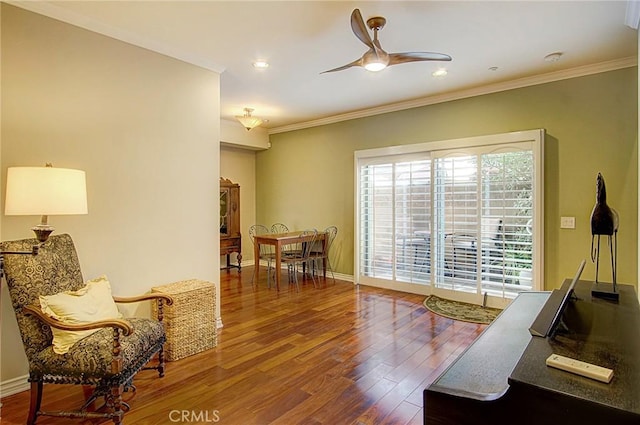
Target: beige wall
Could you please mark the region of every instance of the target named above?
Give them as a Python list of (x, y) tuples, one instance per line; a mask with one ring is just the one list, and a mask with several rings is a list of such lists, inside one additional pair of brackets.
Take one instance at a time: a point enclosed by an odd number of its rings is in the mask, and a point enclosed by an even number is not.
[[(559, 287), (563, 278), (572, 276), (581, 258), (589, 258), (591, 238), (589, 219), (595, 200), (595, 176), (601, 171), (606, 179), (609, 204), (620, 213), (618, 282), (637, 283), (638, 195), (637, 123), (638, 119), (637, 68), (620, 70), (438, 104), (271, 136), (271, 149), (257, 153), (257, 221), (262, 222), (285, 221), (295, 228), (322, 227), (333, 224), (339, 227), (332, 264), (339, 273), (353, 274), (354, 178), (354, 150), (542, 128), (547, 130), (545, 153), (545, 288)], [(576, 216), (576, 230), (559, 229), (561, 216)], [(582, 277), (592, 280), (596, 269), (590, 263)], [(611, 277), (610, 269), (602, 268), (600, 277)]]
[[(75, 241), (86, 280), (106, 272), (117, 295), (128, 295), (148, 292), (151, 286), (189, 278), (199, 278), (219, 283), (218, 204), (216, 197), (219, 177), (219, 74), (7, 5), (2, 3), (2, 114), (1, 169), (3, 180), (8, 166), (38, 166), (51, 161), (55, 166), (84, 169), (87, 176), (89, 214), (85, 216), (59, 216), (49, 218), (58, 233), (69, 232)], [(25, 375), (28, 371), (4, 283), (2, 293), (2, 382)], [(1, 239), (6, 240), (33, 236), (28, 228), (39, 221), (37, 217), (3, 217)], [(149, 312), (146, 305), (138, 309), (141, 313)]]
[[(256, 201), (255, 151), (251, 150), (225, 146), (220, 148), (220, 175), (240, 185), (240, 226), (242, 237), (242, 262), (246, 265), (252, 265), (254, 257), (252, 243), (248, 234), (248, 227), (255, 223), (256, 212), (255, 199)], [(232, 254), (231, 259), (231, 264), (237, 264), (236, 254)], [(220, 260), (222, 265), (226, 264), (226, 257), (221, 257)]]

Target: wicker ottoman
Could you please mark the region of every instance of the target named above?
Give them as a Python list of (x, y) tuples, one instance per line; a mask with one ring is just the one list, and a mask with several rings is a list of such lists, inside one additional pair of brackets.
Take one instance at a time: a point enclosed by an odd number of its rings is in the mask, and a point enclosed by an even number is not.
[[(217, 337), (215, 313), (215, 285), (210, 282), (193, 279), (191, 280), (181, 281), (151, 288), (152, 292), (158, 292), (170, 295), (174, 301), (172, 306), (163, 306), (164, 324), (167, 340), (165, 344), (166, 359), (171, 362), (215, 347), (217, 343)], [(153, 303), (154, 315), (157, 319), (157, 304)]]

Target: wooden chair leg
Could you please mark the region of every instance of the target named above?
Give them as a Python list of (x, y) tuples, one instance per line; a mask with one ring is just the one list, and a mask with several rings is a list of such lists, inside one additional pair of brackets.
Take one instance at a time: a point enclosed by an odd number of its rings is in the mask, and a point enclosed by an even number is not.
[(158, 353), (158, 368), (159, 377), (164, 377), (165, 364), (164, 353), (164, 349), (162, 345)]
[(42, 398), (43, 384), (42, 382), (31, 382), (30, 397), (30, 405), (27, 422), (27, 425), (31, 425), (35, 424), (40, 407)]
[(116, 385), (111, 388), (111, 393), (108, 398), (110, 399), (108, 403), (109, 407), (113, 409), (113, 416), (112, 418), (114, 425), (121, 425), (123, 419), (124, 413), (122, 406), (122, 399), (123, 385)]

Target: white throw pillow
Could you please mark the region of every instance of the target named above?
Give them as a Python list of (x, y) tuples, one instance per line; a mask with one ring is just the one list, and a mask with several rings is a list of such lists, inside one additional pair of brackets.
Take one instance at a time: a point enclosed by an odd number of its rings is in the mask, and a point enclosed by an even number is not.
[[(112, 297), (111, 286), (105, 275), (87, 282), (86, 286), (75, 291), (68, 291), (53, 295), (39, 297), (42, 311), (47, 315), (66, 324), (83, 324), (100, 320), (113, 319), (122, 317)], [(58, 354), (65, 354), (78, 341), (90, 335), (100, 329), (81, 331), (67, 331), (52, 327), (54, 352)]]

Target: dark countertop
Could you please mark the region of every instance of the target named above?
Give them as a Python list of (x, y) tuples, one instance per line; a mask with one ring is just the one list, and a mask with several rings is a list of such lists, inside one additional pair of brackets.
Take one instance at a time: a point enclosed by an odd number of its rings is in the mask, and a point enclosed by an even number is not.
[(505, 394), (509, 387), (507, 379), (520, 359), (532, 337), (528, 330), (531, 324), (549, 297), (550, 292), (528, 292), (520, 294), (478, 338), (428, 389), (444, 393), (484, 401), (495, 400)]
[[(532, 338), (520, 361), (509, 378), (509, 384), (531, 386), (547, 391), (581, 399), (587, 402), (606, 407), (640, 414), (640, 396), (637, 391), (640, 385), (640, 309), (634, 287), (629, 285), (617, 285), (620, 296), (619, 303), (591, 297), (592, 281), (579, 281), (576, 287), (576, 293), (578, 300), (570, 302), (565, 312), (564, 320), (569, 330), (563, 333), (559, 333), (553, 338)], [(546, 366), (545, 361), (548, 356), (555, 353), (611, 369), (615, 372), (610, 384), (604, 383)]]

